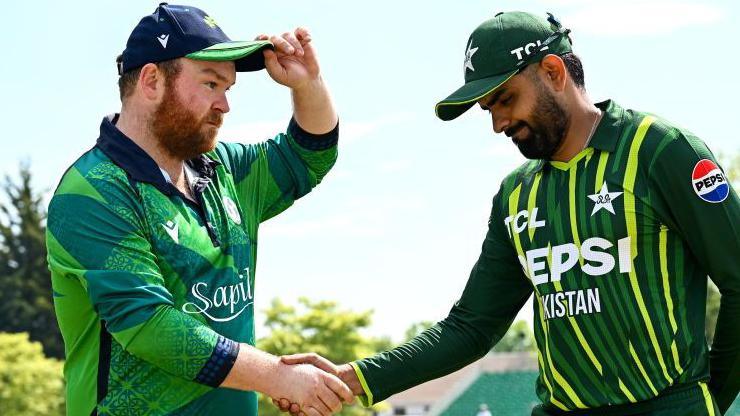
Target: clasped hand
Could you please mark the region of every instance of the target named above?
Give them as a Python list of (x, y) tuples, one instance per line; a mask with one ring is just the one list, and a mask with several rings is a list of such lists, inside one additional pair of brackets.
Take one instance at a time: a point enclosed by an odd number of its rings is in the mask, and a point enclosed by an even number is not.
[(273, 404), (284, 412), (288, 412), (293, 416), (329, 416), (342, 410), (342, 403), (351, 404), (354, 400), (354, 393), (340, 378), (340, 368), (328, 360), (314, 353), (288, 355), (281, 357), (281, 363), (286, 364), (292, 368), (299, 374), (306, 374), (308, 379), (304, 385), (302, 380), (290, 379), (291, 386), (285, 386), (294, 391), (285, 395), (272, 396)]

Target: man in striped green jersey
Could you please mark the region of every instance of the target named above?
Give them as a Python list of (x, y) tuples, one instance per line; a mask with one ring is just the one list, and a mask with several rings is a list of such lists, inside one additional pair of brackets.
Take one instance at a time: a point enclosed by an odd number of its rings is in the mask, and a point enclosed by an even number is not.
[[(465, 85), (435, 107), (442, 120), (452, 120), (476, 104), (490, 112), (495, 133), (505, 132), (529, 161), (507, 176), (493, 200), (488, 232), (464, 292), (446, 318), (407, 343), (392, 350), (338, 367), (313, 354), (284, 358), (285, 362), (309, 362), (337, 373), (368, 405), (428, 380), (448, 374), (482, 357), (499, 341), (528, 298), (534, 293), (534, 324), (540, 373), (535, 389), (542, 402), (532, 415), (721, 415), (735, 399), (740, 383), (740, 202), (705, 144), (691, 133), (648, 113), (624, 109), (611, 100), (593, 104), (586, 94), (581, 63), (572, 52), (569, 33), (551, 14), (547, 20), (525, 13), (507, 11), (479, 25), (465, 45)], [(710, 353), (704, 335), (707, 275), (718, 285), (722, 297), (714, 344)]]

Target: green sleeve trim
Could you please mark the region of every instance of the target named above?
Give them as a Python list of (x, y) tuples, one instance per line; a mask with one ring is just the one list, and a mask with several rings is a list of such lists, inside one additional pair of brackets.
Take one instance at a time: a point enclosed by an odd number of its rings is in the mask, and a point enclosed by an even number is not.
[(358, 378), (365, 394), (358, 396), (358, 398), (364, 407), (370, 407), (374, 404), (373, 399), (373, 395), (359, 366), (355, 362), (351, 362), (350, 364), (354, 370), (356, 375)]

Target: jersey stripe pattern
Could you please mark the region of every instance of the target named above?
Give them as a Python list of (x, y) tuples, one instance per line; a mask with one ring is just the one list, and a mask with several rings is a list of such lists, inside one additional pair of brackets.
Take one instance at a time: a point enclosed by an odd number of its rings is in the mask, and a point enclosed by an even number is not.
[[(740, 340), (740, 300), (740, 201), (705, 144), (691, 133), (650, 114), (624, 109), (611, 101), (596, 104), (604, 113), (589, 145), (567, 162), (530, 160), (506, 177), (493, 200), (489, 229), (464, 291), (446, 318), (404, 345), (352, 364), (365, 382), (365, 402), (380, 400), (419, 383), (453, 372), (486, 354), (504, 334), (529, 296), (534, 294), (533, 311), (539, 375), (535, 391), (547, 410), (558, 412), (598, 408), (601, 415), (610, 407), (627, 412), (663, 403), (658, 400), (711, 379), (707, 389), (725, 410), (734, 399), (740, 386), (737, 374)], [(711, 355), (704, 336), (707, 276), (718, 286), (723, 298)]]
[[(656, 396), (670, 386), (708, 379), (708, 357), (703, 328), (707, 275), (686, 259), (692, 254), (678, 232), (664, 220), (671, 217), (669, 204), (660, 191), (660, 182), (651, 171), (658, 158), (670, 158), (671, 147), (679, 140), (702, 151), (702, 145), (651, 115), (634, 112), (625, 112), (632, 123), (625, 123), (613, 151), (588, 147), (568, 162), (530, 162), (503, 183), (505, 223), (525, 275), (531, 282), (535, 292), (534, 313), (539, 365), (538, 394), (542, 400), (564, 410), (579, 409), (642, 401)], [(689, 177), (664, 179), (682, 181), (689, 188)]]

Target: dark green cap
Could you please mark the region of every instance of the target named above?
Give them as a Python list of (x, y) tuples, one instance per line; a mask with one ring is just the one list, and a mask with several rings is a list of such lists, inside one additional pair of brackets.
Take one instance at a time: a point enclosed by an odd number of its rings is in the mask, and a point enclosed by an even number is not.
[(552, 54), (561, 55), (571, 51), (571, 42), (568, 36), (569, 30), (562, 28), (558, 20), (548, 13), (547, 19), (524, 12), (500, 12), (492, 19), (485, 21), (473, 31), (466, 45), (464, 65), (465, 85), (437, 104), (435, 110), (437, 116), (445, 121), (454, 119), (472, 107), (475, 102), (500, 86), (529, 64), (540, 61), (545, 55)]

